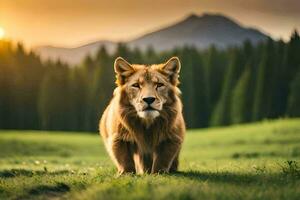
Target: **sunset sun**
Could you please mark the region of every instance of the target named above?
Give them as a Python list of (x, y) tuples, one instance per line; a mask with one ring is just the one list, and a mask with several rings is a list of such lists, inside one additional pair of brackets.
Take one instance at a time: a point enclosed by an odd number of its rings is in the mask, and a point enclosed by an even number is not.
[(0, 39), (3, 39), (5, 35), (5, 32), (3, 28), (1, 26), (0, 29)]

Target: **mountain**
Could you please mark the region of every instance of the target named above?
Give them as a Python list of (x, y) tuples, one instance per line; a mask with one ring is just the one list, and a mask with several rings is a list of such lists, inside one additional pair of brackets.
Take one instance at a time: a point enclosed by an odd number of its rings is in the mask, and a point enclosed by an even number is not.
[(238, 45), (242, 43), (247, 39), (254, 43), (264, 40), (269, 36), (264, 34), (257, 30), (250, 28), (246, 28), (240, 25), (236, 22), (229, 18), (221, 15), (204, 14), (203, 16), (191, 15), (182, 21), (170, 26), (151, 33), (147, 34), (129, 42), (129, 46), (133, 47), (137, 46), (143, 49), (147, 48), (151, 44), (155, 50), (166, 50), (171, 49), (178, 46), (179, 47), (186, 45), (192, 45), (198, 48), (202, 49), (207, 47), (213, 44), (220, 48), (224, 48), (233, 45)]
[(63, 62), (73, 65), (79, 64), (87, 55), (95, 55), (98, 50), (100, 46), (105, 46), (107, 50), (109, 53), (113, 53), (116, 48), (116, 43), (110, 41), (106, 41), (104, 40), (102, 41), (94, 42), (92, 43), (74, 48), (67, 48), (48, 46), (41, 46), (34, 49), (35, 52), (40, 55), (40, 56), (43, 61), (50, 60), (60, 60)]
[[(233, 20), (223, 15), (209, 14), (205, 14), (200, 16), (192, 14), (183, 20), (172, 25), (153, 32), (149, 33), (130, 41), (126, 42), (129, 47), (132, 48), (138, 47), (142, 50), (144, 50), (151, 45), (157, 51), (169, 50), (175, 47), (190, 46), (194, 46), (200, 49), (204, 49), (213, 44), (219, 48), (225, 48), (229, 46), (238, 45), (242, 44), (245, 40), (249, 40), (254, 44), (267, 39), (269, 36), (255, 29), (245, 27)], [(60, 59), (71, 64), (78, 64), (85, 56), (89, 54), (93, 55), (101, 45), (106, 46), (109, 52), (113, 52), (118, 44), (108, 41), (100, 41), (75, 48), (62, 48), (46, 46), (40, 47), (34, 50), (39, 54), (40, 54), (43, 60), (48, 59)]]

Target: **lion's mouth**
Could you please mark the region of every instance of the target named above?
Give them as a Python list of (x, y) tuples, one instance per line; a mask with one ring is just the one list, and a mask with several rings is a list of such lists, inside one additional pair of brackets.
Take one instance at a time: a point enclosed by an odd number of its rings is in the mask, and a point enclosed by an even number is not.
[(153, 120), (160, 115), (159, 111), (158, 110), (151, 107), (148, 107), (146, 108), (142, 111), (138, 112), (139, 117), (143, 118), (143, 119), (152, 121)]
[(142, 111), (157, 111), (157, 110), (150, 106), (149, 106)]

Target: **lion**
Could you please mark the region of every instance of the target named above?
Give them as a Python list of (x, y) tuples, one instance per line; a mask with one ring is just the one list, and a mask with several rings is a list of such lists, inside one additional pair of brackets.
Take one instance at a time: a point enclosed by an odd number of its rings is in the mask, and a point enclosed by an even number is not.
[(178, 165), (178, 159), (185, 133), (185, 124), (182, 112), (182, 104), (180, 98), (181, 93), (178, 87), (179, 81), (178, 79), (181, 66), (180, 60), (176, 57), (172, 57), (166, 63), (149, 65), (131, 64), (119, 56), (114, 63), (114, 68), (116, 75), (116, 82), (117, 86), (114, 91), (112, 99), (102, 115), (99, 125), (99, 130), (104, 142), (107, 151), (117, 168), (118, 174), (131, 173), (143, 174), (144, 173), (167, 173), (177, 171)]

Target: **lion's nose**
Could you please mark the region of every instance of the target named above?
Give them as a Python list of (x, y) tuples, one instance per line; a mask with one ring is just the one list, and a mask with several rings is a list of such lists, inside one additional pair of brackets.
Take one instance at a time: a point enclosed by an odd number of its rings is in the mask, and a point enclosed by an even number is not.
[(147, 98), (143, 98), (143, 102), (144, 101), (149, 105), (151, 105), (155, 100), (155, 98), (153, 97), (145, 97)]

